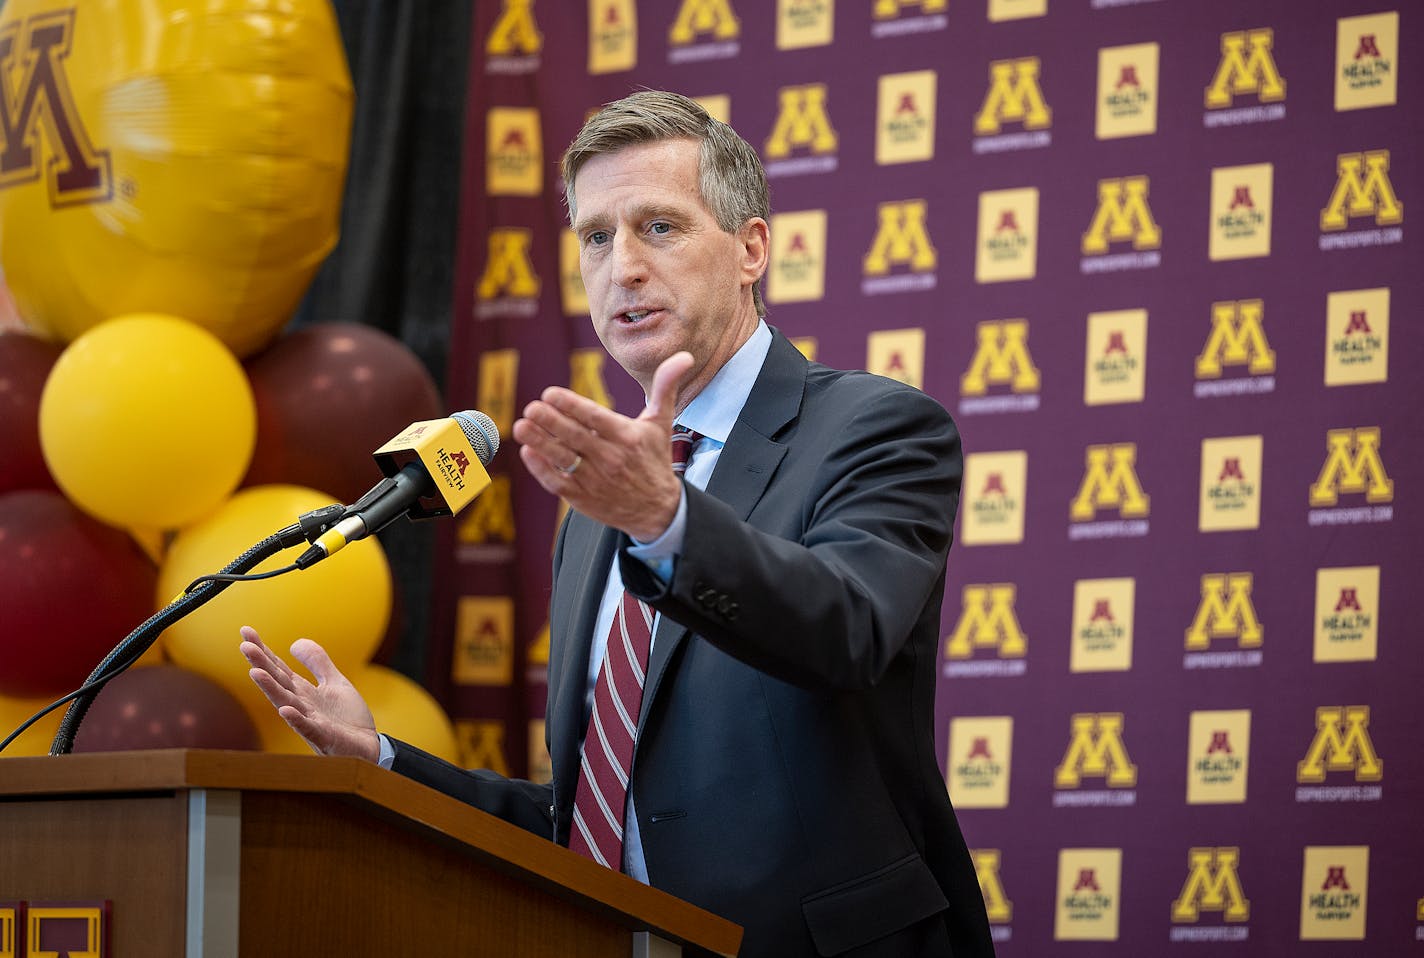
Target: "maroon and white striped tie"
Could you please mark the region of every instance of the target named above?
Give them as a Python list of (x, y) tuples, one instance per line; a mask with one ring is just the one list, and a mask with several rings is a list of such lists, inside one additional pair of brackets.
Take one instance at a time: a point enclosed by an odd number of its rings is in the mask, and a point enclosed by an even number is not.
[[(652, 609), (625, 591), (613, 621), (595, 684), (592, 712), (584, 739), (569, 848), (615, 870), (622, 870), (622, 853), (629, 775), (651, 644)], [(673, 469), (681, 475), (700, 435), (677, 426), (672, 437)]]

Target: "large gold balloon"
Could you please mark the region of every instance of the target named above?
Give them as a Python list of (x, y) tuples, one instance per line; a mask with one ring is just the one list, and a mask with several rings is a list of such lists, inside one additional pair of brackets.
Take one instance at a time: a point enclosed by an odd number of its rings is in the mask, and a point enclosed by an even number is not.
[(365, 699), (380, 731), (457, 765), (461, 759), (457, 737), (449, 717), (433, 696), (423, 687), (401, 673), (380, 665), (372, 664), (345, 674)]
[[(247, 677), (248, 666), (238, 651), (240, 626), (250, 625), (296, 668), (300, 667), (285, 651), (299, 637), (309, 637), (325, 647), (338, 667), (349, 673), (369, 662), (386, 630), (392, 606), (392, 585), (388, 562), (375, 537), (355, 542), (313, 567), (268, 580), (235, 583), (215, 599), (164, 631), (165, 649), (172, 662), (211, 678), (231, 691), (256, 718), (265, 743), (269, 743), (270, 709)], [(210, 516), (179, 532), (170, 547), (158, 578), (158, 604), (167, 604), (198, 576), (217, 572), (262, 539), (297, 520), (298, 516), (332, 502), (329, 497), (302, 487), (273, 485), (241, 490)], [(305, 547), (292, 547), (251, 570), (258, 573), (291, 564)]]
[(285, 324), (337, 237), (352, 110), (352, 85), (335, 18), (327, 0), (8, 0), (0, 11), (0, 33), (14, 43), (5, 70), (4, 170), (0, 172), (0, 265), (25, 322), (42, 335), (69, 342), (105, 317), (153, 310), (183, 316), (211, 330), (241, 357), (258, 350)]
[(84, 333), (61, 354), (46, 382), (39, 404), (39, 439), (48, 468), (65, 495), (84, 511), (112, 525), (164, 529), (180, 527), (212, 511), (236, 489), (248, 466), (255, 443), (256, 413), (251, 387), (240, 363), (214, 335), (182, 319), (154, 313), (114, 318)]

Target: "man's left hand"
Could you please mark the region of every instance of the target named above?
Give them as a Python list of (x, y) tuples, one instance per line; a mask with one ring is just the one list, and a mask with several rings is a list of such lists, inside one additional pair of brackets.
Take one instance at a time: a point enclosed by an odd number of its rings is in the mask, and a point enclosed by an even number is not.
[(681, 495), (681, 482), (670, 466), (670, 437), (677, 404), (678, 388), (695, 361), (690, 353), (680, 351), (663, 361), (656, 371), (646, 407), (636, 419), (623, 416), (563, 387), (549, 387), (524, 409), (524, 416), (515, 423), (512, 431), (525, 466), (545, 490), (564, 498), (572, 508), (641, 542), (652, 542), (664, 533), (675, 516)]

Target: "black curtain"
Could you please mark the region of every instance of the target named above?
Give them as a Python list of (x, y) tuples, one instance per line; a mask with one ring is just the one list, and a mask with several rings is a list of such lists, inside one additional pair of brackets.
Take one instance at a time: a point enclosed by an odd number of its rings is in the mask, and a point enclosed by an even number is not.
[[(467, 0), (333, 0), (355, 89), (351, 151), (338, 244), (317, 275), (295, 317), (294, 327), (317, 322), (354, 322), (375, 326), (401, 340), (425, 363), (443, 394), (447, 366), (459, 192), (460, 158), (473, 4)], [(379, 535), (392, 567), (397, 599), (390, 633), (377, 659), (420, 681), (423, 675), (430, 613), (430, 583), (435, 531), (432, 525), (397, 522)]]

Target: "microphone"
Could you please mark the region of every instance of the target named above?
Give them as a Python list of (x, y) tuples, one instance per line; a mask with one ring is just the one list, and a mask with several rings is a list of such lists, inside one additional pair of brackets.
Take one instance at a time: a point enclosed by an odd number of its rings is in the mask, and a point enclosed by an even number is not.
[(499, 447), (499, 430), (491, 418), (482, 412), (470, 410), (456, 413), (445, 419), (415, 422), (372, 454), (385, 478), (353, 504), (346, 507), (340, 519), (324, 533), (296, 561), (297, 568), (306, 569), (351, 543), (377, 532), (403, 514), (414, 521), (456, 514), (492, 483), (485, 467)]

